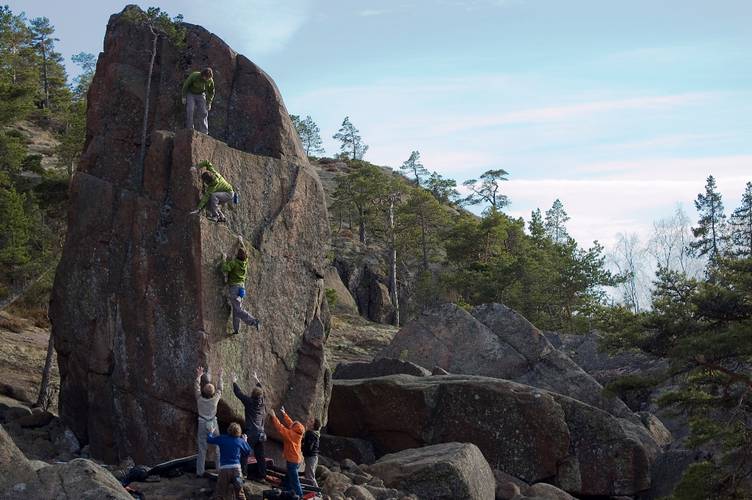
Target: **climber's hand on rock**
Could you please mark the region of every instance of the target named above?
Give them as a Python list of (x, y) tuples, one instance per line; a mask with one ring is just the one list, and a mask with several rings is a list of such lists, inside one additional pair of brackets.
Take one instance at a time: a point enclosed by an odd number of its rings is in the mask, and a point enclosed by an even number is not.
[(253, 376), (256, 381), (259, 382), (259, 379), (256, 372), (254, 370)]
[(221, 378), (224, 372), (223, 367), (220, 367), (217, 372), (219, 377)]
[(227, 254), (223, 252), (222, 251), (221, 256), (222, 260), (227, 260)]
[(197, 210), (191, 211), (190, 214), (193, 215), (198, 214), (199, 212), (198, 208)]
[(212, 107), (211, 103), (210, 105), (209, 103), (207, 106), (207, 111), (210, 111)]
[(198, 378), (202, 376), (204, 372), (204, 370), (203, 368), (199, 366), (196, 370), (196, 377)]
[(233, 372), (232, 375), (232, 382), (237, 384), (238, 378), (235, 372)]
[(283, 414), (287, 413), (286, 412), (285, 407), (282, 405), (280, 408), (280, 412)]
[(184, 105), (185, 105), (187, 101), (186, 97), (182, 97), (181, 99), (181, 103)]

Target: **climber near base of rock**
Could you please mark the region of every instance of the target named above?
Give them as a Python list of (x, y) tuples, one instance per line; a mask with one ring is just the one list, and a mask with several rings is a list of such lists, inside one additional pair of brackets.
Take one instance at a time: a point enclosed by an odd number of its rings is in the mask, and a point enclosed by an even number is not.
[(197, 165), (205, 170), (200, 176), (205, 187), (204, 194), (200, 200), (196, 210), (192, 211), (191, 214), (197, 214), (208, 204), (209, 218), (217, 222), (226, 222), (226, 218), (220, 208), (220, 206), (236, 199), (235, 193), (233, 187), (214, 167), (211, 162), (204, 160)]
[(227, 281), (229, 286), (228, 295), (232, 308), (233, 334), (239, 334), (240, 324), (241, 321), (246, 324), (255, 328), (259, 331), (261, 322), (253, 316), (242, 307), (242, 300), (245, 295), (245, 282), (247, 273), (248, 259), (247, 253), (242, 243), (242, 237), (239, 237), (240, 246), (237, 251), (234, 259), (228, 259), (224, 252), (222, 255), (222, 263), (221, 268), (222, 272), (227, 274)]
[(246, 462), (252, 451), (242, 434), (240, 425), (233, 421), (228, 427), (227, 434), (219, 435), (214, 428), (215, 434), (207, 436), (207, 443), (219, 446), (220, 451), (219, 466), (219, 473), (216, 487), (212, 499), (217, 500), (224, 500), (231, 495), (236, 500), (246, 500), (243, 487), (242, 463)]
[(182, 87), (182, 102), (186, 107), (186, 129), (194, 129), (194, 114), (198, 119), (198, 125), (197, 130), (208, 135), (208, 113), (211, 109), (215, 91), (212, 69), (207, 67), (200, 71), (194, 71), (185, 80)]
[(198, 416), (198, 424), (197, 437), (198, 451), (196, 461), (196, 474), (199, 478), (205, 474), (205, 462), (207, 451), (207, 436), (213, 436), (218, 428), (216, 416), (218, 403), (222, 393), (222, 378), (223, 370), (220, 368), (218, 372), (218, 387), (208, 382), (202, 386), (202, 378), (206, 372), (208, 380), (208, 372), (201, 367), (197, 367), (196, 372), (196, 377), (194, 385)]
[(255, 467), (252, 465), (248, 465), (247, 476), (258, 481), (264, 481), (266, 476), (266, 465), (264, 449), (264, 443), (267, 437), (264, 428), (264, 423), (266, 415), (265, 409), (263, 388), (255, 371), (253, 375), (255, 381), (255, 385), (249, 396), (242, 392), (242, 391), (237, 383), (238, 377), (233, 373), (232, 377), (233, 383), (233, 391), (235, 395), (243, 404), (245, 413), (245, 425), (244, 429), (248, 443), (251, 447), (256, 461)]
[(302, 449), (305, 465), (304, 477), (312, 483), (316, 487), (318, 487), (315, 474), (318, 463), (318, 459), (320, 444), (320, 435), (321, 423), (318, 419), (314, 419), (312, 427), (305, 432), (302, 444)]
[(283, 454), (287, 464), (287, 471), (283, 485), (283, 489), (287, 491), (292, 491), (302, 498), (303, 494), (298, 472), (303, 459), (301, 448), (302, 446), (302, 441), (305, 431), (303, 424), (298, 421), (293, 421), (282, 406), (280, 409), (284, 424), (278, 419), (273, 409), (269, 413), (273, 425), (283, 440)]

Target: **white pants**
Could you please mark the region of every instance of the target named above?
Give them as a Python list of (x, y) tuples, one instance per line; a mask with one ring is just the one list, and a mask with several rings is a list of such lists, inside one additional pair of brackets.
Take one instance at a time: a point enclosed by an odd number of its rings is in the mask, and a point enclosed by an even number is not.
[(315, 487), (319, 487), (318, 486), (315, 475), (316, 470), (318, 462), (318, 455), (314, 456), (304, 457), (305, 465), (304, 477), (312, 482)]
[(193, 94), (189, 92), (186, 95), (186, 128), (190, 129), (194, 129), (194, 112), (195, 110), (199, 122), (196, 130), (205, 134), (208, 134), (208, 113), (206, 99), (204, 94)]
[(208, 446), (212, 446), (214, 452), (217, 469), (219, 465), (219, 451), (217, 445), (209, 445), (207, 442), (207, 438), (210, 434), (209, 429), (212, 428), (214, 429), (213, 435), (215, 436), (219, 434), (216, 416), (214, 419), (208, 421), (202, 418), (198, 418), (198, 427), (197, 434), (198, 452), (196, 462), (196, 475), (203, 475), (205, 471), (205, 462), (207, 454)]

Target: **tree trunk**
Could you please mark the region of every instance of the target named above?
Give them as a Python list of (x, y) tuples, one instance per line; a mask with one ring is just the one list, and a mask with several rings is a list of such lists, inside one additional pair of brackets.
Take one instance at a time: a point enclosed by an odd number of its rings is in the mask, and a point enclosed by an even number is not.
[(46, 46), (44, 39), (41, 43), (42, 54), (43, 60), (42, 71), (44, 94), (43, 109), (49, 109), (49, 86), (47, 69)]
[(141, 148), (139, 165), (141, 170), (138, 184), (140, 187), (143, 181), (144, 167), (146, 152), (146, 142), (148, 127), (148, 123), (150, 99), (150, 90), (153, 71), (157, 50), (158, 33), (156, 33), (151, 25), (150, 30), (153, 36), (151, 56), (146, 86), (143, 123), (141, 139)]
[(399, 326), (399, 307), (397, 281), (397, 270), (396, 268), (397, 262), (396, 241), (394, 223), (394, 199), (389, 199), (388, 224), (390, 231), (389, 267), (389, 288), (390, 288), (392, 304), (394, 308), (394, 319), (393, 323), (395, 326)]
[(361, 244), (366, 244), (366, 230), (365, 211), (362, 207), (359, 211), (359, 240)]
[(54, 340), (52, 334), (50, 333), (48, 344), (46, 357), (42, 375), (42, 378), (36, 404), (41, 408), (45, 408), (49, 405), (48, 396), (48, 391), (54, 351)]
[(424, 218), (421, 217), (421, 233), (422, 255), (422, 259), (423, 271), (428, 271), (428, 258), (427, 237), (426, 233), (427, 231), (426, 226)]

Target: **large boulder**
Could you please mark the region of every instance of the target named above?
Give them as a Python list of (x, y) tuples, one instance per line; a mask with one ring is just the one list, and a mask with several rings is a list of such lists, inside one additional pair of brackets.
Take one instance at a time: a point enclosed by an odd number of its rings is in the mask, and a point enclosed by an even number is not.
[[(150, 94), (147, 144), (140, 143), (151, 29), (138, 21), (136, 6), (111, 18), (88, 99), (86, 147), (78, 170), (71, 181), (68, 232), (53, 288), (50, 315), (61, 375), (60, 416), (95, 457), (112, 463), (131, 455), (138, 463), (151, 464), (195, 452), (196, 416), (193, 384), (196, 365), (237, 373), (246, 389), (255, 370), (266, 387), (268, 405), (284, 403), (293, 417), (304, 421), (325, 415), (330, 383), (323, 347), (329, 318), (324, 289), (325, 247), (329, 234), (322, 186), (302, 152), (284, 106), (271, 78), (202, 27), (187, 25), (186, 46), (180, 48), (168, 37), (160, 35)], [(231, 336), (226, 288), (218, 267), (222, 253), (234, 254), (241, 235), (250, 253), (245, 306), (263, 322), (260, 333), (246, 328), (240, 336)], [(168, 131), (183, 123), (179, 88), (187, 71), (210, 63), (216, 72), (217, 100), (210, 114), (210, 136), (188, 130)], [(228, 225), (218, 225), (191, 213), (200, 197), (199, 173), (191, 167), (204, 159), (211, 160), (240, 195), (240, 204), (226, 210)], [(241, 404), (227, 392), (220, 405), (220, 421), (243, 418)]]
[(350, 292), (357, 305), (360, 315), (372, 321), (384, 324), (389, 324), (393, 322), (395, 312), (387, 286), (386, 265), (381, 255), (383, 251), (378, 248), (361, 244), (348, 239), (334, 238), (333, 245), (336, 255), (333, 264), (343, 283)]
[(51, 499), (68, 500), (98, 500), (102, 499), (117, 500), (132, 499), (130, 495), (108, 471), (91, 461), (83, 459), (76, 459), (68, 463), (51, 466), (44, 464), (37, 465), (30, 462), (18, 448), (4, 429), (0, 425), (0, 500), (13, 500), (21, 498), (32, 500), (47, 500)]
[(361, 439), (338, 436), (322, 433), (320, 436), (320, 455), (321, 455), (339, 462), (348, 459), (353, 461), (358, 464), (369, 464), (375, 462), (375, 455), (373, 445), (369, 442)]
[(466, 375), (451, 375), (439, 377), (394, 376), (356, 380), (336, 380), (329, 409), (328, 431), (337, 435), (367, 439), (373, 443), (378, 454), (391, 453), (406, 449), (453, 441), (471, 442), (477, 446), (494, 469), (502, 470), (529, 483), (554, 480), (557, 486), (574, 495), (632, 495), (650, 488), (650, 468), (660, 450), (644, 427), (563, 395), (504, 380)]
[(326, 269), (324, 279), (326, 289), (334, 292), (336, 299), (332, 312), (337, 314), (358, 315), (358, 308), (356, 303), (350, 292), (343, 283), (335, 267), (330, 266)]
[(602, 386), (564, 354), (553, 347), (541, 332), (523, 317), (511, 309), (500, 304), (489, 304), (476, 307), (470, 312), (454, 304), (444, 304), (425, 311), (399, 331), (389, 346), (379, 354), (384, 357), (401, 357), (422, 366), (437, 366), (453, 373), (480, 375), (511, 380), (566, 395), (635, 422), (640, 421), (620, 399), (604, 394)]
[(442, 499), (493, 500), (495, 495), (495, 480), (491, 468), (478, 447), (472, 444), (452, 442), (434, 445), (416, 449), (409, 449), (384, 456), (365, 470), (382, 479), (386, 486), (403, 490), (416, 494), (419, 498)]
[(414, 363), (397, 359), (387, 358), (380, 358), (369, 362), (363, 362), (341, 363), (337, 366), (333, 375), (333, 379), (355, 379), (370, 378), (398, 374), (403, 374), (417, 376), (430, 376), (432, 373), (426, 369)]

